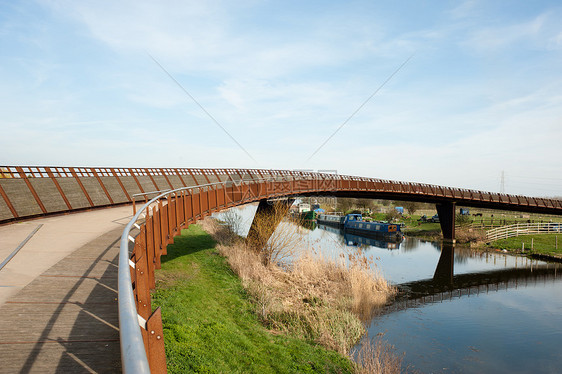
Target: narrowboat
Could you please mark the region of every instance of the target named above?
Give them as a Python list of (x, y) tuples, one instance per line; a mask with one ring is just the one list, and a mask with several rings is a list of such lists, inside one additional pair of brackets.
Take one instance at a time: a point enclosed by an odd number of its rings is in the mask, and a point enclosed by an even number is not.
[(317, 216), (317, 222), (324, 224), (338, 227), (344, 230), (344, 232), (363, 236), (371, 236), (383, 238), (386, 240), (397, 241), (402, 240), (403, 236), (400, 227), (401, 225), (382, 222), (364, 222), (361, 214), (349, 214), (344, 216), (321, 214)]
[(318, 223), (317, 226), (319, 229), (332, 233), (340, 235), (342, 235), (344, 234), (342, 229), (334, 227), (334, 226), (327, 225), (320, 223)]
[(346, 216), (336, 215), (322, 214), (318, 214), (317, 217), (317, 222), (322, 224), (340, 228), (343, 227), (343, 224)]

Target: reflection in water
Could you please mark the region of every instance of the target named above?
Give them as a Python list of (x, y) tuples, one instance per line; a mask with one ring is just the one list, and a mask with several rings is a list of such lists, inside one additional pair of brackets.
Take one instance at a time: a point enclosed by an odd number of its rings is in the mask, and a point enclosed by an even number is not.
[(451, 244), (443, 244), (440, 257), (433, 277), (433, 282), (436, 284), (450, 285), (453, 283), (454, 265), (454, 246)]
[(340, 239), (343, 239), (342, 242), (343, 245), (351, 247), (357, 247), (368, 246), (381, 248), (388, 249), (397, 249), (400, 244), (395, 241), (388, 241), (381, 238), (376, 239), (371, 237), (367, 237), (355, 234), (348, 233), (341, 229), (326, 225), (322, 224), (318, 224), (318, 228), (325, 231), (332, 233), (337, 234)]
[(336, 227), (326, 225), (319, 223), (317, 226), (318, 228), (322, 230), (340, 235), (342, 234), (342, 231), (338, 228), (334, 228)]
[(445, 248), (442, 252), (433, 278), (404, 283), (398, 286), (401, 292), (395, 301), (385, 309), (383, 313), (389, 313), (410, 308), (417, 308), (422, 304), (439, 302), (456, 297), (478, 295), (482, 292), (487, 293), (492, 291), (507, 290), (511, 288), (534, 287), (541, 282), (562, 280), (562, 266), (557, 263), (552, 264), (546, 263), (536, 263), (530, 261), (517, 268), (503, 268), (483, 272), (454, 275), (454, 247), (450, 246)]
[[(417, 263), (423, 267), (430, 268), (429, 258), (433, 261), (434, 272), (432, 277), (420, 270), (415, 277), (393, 275), (393, 279), (406, 278), (406, 282), (396, 282), (401, 292), (394, 302), (383, 310), (381, 314), (372, 320), (368, 329), (371, 336), (384, 331), (387, 341), (406, 353), (405, 362), (410, 368), (424, 372), (464, 373), (492, 372), (496, 373), (525, 372), (552, 373), (558, 372), (562, 359), (559, 343), (562, 339), (562, 265), (491, 253), (476, 253), (465, 247), (444, 246), (438, 254), (434, 246), (419, 242), (418, 247), (403, 251), (401, 259), (405, 268), (409, 269), (409, 263), (418, 259), (416, 255), (424, 255), (427, 261)], [(390, 262), (383, 258), (383, 267), (387, 270)], [(401, 272), (393, 267), (394, 274)]]
[(343, 235), (345, 243), (348, 246), (360, 247), (363, 246), (369, 246), (392, 250), (393, 249), (397, 249), (400, 244), (392, 240), (392, 242), (379, 239), (368, 238), (360, 236), (353, 234), (344, 233)]
[(299, 225), (311, 231), (315, 230), (317, 226), (317, 225), (316, 221), (310, 220), (300, 220), (302, 221), (298, 221)]
[[(399, 287), (400, 293), (396, 300), (370, 322), (368, 328), (370, 337), (383, 332), (387, 341), (406, 354), (404, 363), (421, 372), (472, 373), (492, 372), (497, 373), (525, 372), (556, 373), (562, 364), (562, 350), (558, 349), (562, 337), (562, 265), (493, 253), (476, 252), (467, 247), (446, 245), (436, 242), (428, 242), (414, 238), (407, 238), (394, 250), (382, 250), (378, 247), (362, 244), (361, 248), (367, 256), (374, 255), (386, 277)], [(342, 236), (335, 230), (329, 228), (320, 235), (316, 229), (310, 233), (321, 245), (337, 251), (345, 251), (345, 245), (333, 246)]]

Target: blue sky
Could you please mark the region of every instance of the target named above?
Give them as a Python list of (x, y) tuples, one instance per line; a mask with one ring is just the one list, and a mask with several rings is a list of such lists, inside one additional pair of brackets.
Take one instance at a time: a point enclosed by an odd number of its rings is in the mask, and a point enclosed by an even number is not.
[[(76, 1), (46, 1), (0, 1), (0, 132), (0, 164), (11, 165), (166, 167), (224, 167), (335, 170), (339, 173), (498, 191), (502, 170), (505, 175), (505, 193), (562, 197), (562, 5), (557, 1), (358, 1), (344, 2), (296, 1)], [(411, 55), (411, 59), (311, 159), (312, 153), (352, 115)], [(243, 146), (251, 158), (161, 69), (151, 56), (229, 133)]]

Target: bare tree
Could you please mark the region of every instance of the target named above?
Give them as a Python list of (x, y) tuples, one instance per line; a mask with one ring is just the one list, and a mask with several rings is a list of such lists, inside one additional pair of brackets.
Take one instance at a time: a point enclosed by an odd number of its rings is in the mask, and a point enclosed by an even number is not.
[(221, 221), (223, 221), (227, 226), (233, 234), (240, 235), (240, 232), (242, 224), (242, 216), (235, 211), (236, 208), (231, 208), (222, 213), (221, 217)]
[(403, 201), (403, 206), (410, 215), (416, 214), (414, 213), (421, 208), (421, 204), (417, 202), (413, 201), (405, 201), (404, 203)]
[(373, 207), (373, 200), (371, 199), (361, 198), (356, 200), (356, 205), (357, 207), (362, 209), (365, 210), (369, 209)]
[(256, 213), (250, 234), (249, 232), (247, 243), (250, 249), (259, 254), (264, 265), (272, 264), (280, 264), (282, 261), (295, 255), (303, 243), (305, 232), (294, 220), (287, 218), (287, 212), (288, 208), (285, 204), (279, 203), (275, 203), (271, 210), (266, 212)]
[(352, 209), (356, 204), (355, 201), (357, 199), (351, 198), (338, 198), (337, 203), (337, 211), (346, 213), (345, 212)]

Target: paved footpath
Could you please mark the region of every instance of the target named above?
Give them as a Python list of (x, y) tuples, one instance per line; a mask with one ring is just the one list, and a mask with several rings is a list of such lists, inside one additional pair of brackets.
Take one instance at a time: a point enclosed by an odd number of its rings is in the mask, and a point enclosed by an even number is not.
[(120, 372), (120, 358), (117, 301), (117, 270), (120, 235), (132, 212), (131, 207), (119, 207), (95, 211), (34, 220), (0, 227), (0, 262), (5, 259), (40, 225), (39, 229), (0, 272), (0, 373), (107, 373)]

